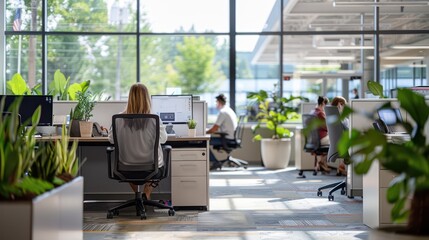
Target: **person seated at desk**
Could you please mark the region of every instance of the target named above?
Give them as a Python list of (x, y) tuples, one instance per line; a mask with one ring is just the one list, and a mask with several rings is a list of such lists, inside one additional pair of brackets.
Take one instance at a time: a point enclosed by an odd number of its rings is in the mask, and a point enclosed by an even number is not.
[[(324, 124), (318, 128), (319, 136), (321, 145), (328, 145), (330, 144), (327, 127), (326, 124), (326, 115), (324, 109), (324, 108), (329, 102), (328, 98), (327, 97), (319, 96), (317, 101), (317, 105), (314, 110), (311, 111), (311, 114), (315, 115), (318, 119), (322, 120)], [(325, 154), (318, 158), (315, 168), (316, 172), (321, 170), (324, 172), (328, 173), (330, 172), (330, 168), (327, 164), (327, 155)]]
[[(216, 107), (219, 111), (216, 121), (212, 127), (205, 132), (208, 134), (213, 134), (217, 132), (223, 132), (227, 133), (226, 139), (234, 139), (234, 133), (237, 126), (237, 115), (230, 107), (226, 105), (226, 96), (223, 94), (221, 94), (216, 97)], [(211, 170), (219, 168), (221, 164), (216, 158), (210, 149), (210, 168)], [(210, 139), (210, 145), (215, 146), (222, 145), (221, 138), (214, 135), (212, 135)]]
[[(151, 100), (148, 89), (144, 84), (140, 83), (135, 83), (130, 88), (127, 106), (124, 112), (120, 114), (151, 114)], [(159, 178), (164, 171), (163, 151), (162, 150), (161, 145), (167, 141), (167, 136), (166, 129), (161, 120), (160, 121), (160, 132), (159, 136), (158, 159), (159, 172), (152, 178)], [(150, 200), (150, 196), (153, 190), (151, 183), (146, 183), (144, 187), (144, 192), (146, 196), (146, 199)], [(146, 144), (140, 140), (142, 139), (125, 139), (131, 141), (126, 144), (136, 145), (136, 149), (141, 149), (141, 154), (144, 155), (144, 147), (138, 147), (135, 143)], [(113, 135), (113, 131), (109, 131), (109, 142), (114, 143)], [(137, 186), (131, 183), (130, 184), (135, 193), (137, 190)]]
[[(335, 96), (331, 103), (332, 106), (336, 106), (338, 109), (340, 114), (341, 114), (344, 108), (344, 107), (347, 103), (346, 99), (344, 97), (340, 96)], [(337, 175), (341, 175), (346, 176), (347, 174), (346, 167), (343, 160), (339, 164), (337, 171)], [(345, 131), (347, 131), (349, 128), (349, 120), (348, 118), (344, 118), (341, 122), (343, 126)]]

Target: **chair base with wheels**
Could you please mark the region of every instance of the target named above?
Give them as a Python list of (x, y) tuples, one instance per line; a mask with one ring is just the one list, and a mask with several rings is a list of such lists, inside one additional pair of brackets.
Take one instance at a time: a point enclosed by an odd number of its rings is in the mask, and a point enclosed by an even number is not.
[(219, 160), (212, 166), (210, 170), (214, 170), (218, 169), (221, 170), (222, 166), (228, 165), (226, 166), (230, 167), (238, 167), (236, 168), (242, 167), (246, 170), (248, 166), (248, 162), (243, 160), (231, 157), (228, 152), (228, 156), (227, 158), (223, 160)]
[(226, 139), (227, 134), (222, 132), (218, 132), (215, 134), (219, 135), (221, 142), (220, 144), (213, 145), (213, 149), (220, 151), (225, 151), (228, 155), (226, 159), (222, 160), (217, 160), (209, 169), (212, 170), (221, 169), (223, 165), (227, 165), (230, 167), (242, 167), (247, 170), (248, 165), (247, 161), (235, 158), (231, 156), (232, 151), (236, 149), (241, 147), (241, 141), (243, 133), (245, 116), (239, 116), (238, 126), (237, 127), (234, 134), (234, 139)]
[(162, 209), (169, 209), (168, 212), (169, 216), (173, 216), (175, 215), (175, 211), (172, 206), (168, 206), (152, 200), (147, 200), (146, 197), (142, 197), (142, 193), (140, 189), (144, 185), (139, 185), (137, 186), (137, 190), (135, 193), (135, 198), (127, 201), (117, 206), (110, 208), (107, 212), (107, 218), (112, 220), (113, 216), (119, 216), (119, 210), (122, 209), (133, 206), (135, 206), (136, 210), (136, 216), (141, 216), (139, 217), (143, 220), (147, 218), (146, 214), (146, 210), (144, 206), (153, 206)]
[(347, 187), (346, 178), (345, 180), (338, 182), (337, 182), (320, 187), (317, 192), (317, 196), (322, 196), (322, 190), (332, 188), (329, 192), (328, 195), (328, 199), (329, 201), (333, 201), (334, 199), (333, 193), (338, 190), (341, 189), (341, 195), (345, 195), (346, 193), (346, 185)]

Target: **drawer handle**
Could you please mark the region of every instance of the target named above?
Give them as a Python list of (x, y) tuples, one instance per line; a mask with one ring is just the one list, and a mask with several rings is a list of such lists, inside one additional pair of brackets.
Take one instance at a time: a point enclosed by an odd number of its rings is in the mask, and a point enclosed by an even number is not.
[(191, 164), (184, 164), (179, 166), (183, 167), (195, 167), (195, 165)]
[(198, 181), (186, 180), (181, 180), (182, 183), (187, 183), (188, 182), (193, 183)]

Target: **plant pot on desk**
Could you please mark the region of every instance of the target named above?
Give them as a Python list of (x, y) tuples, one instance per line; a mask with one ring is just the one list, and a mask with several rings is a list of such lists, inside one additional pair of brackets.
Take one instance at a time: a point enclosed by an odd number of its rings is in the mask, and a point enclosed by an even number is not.
[(188, 136), (191, 137), (195, 137), (196, 135), (196, 129), (188, 129)]
[(75, 120), (71, 120), (70, 129), (70, 136), (73, 137), (92, 137), (93, 124), (92, 122)]

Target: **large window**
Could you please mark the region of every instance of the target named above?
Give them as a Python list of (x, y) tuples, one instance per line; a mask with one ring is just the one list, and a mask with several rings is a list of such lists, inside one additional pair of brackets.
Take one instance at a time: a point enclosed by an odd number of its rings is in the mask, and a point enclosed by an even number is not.
[(282, 87), (281, 92), (284, 96), (295, 95), (305, 96), (314, 102), (318, 95), (351, 97), (352, 88), (358, 88), (361, 97), (365, 97), (365, 83), (369, 80), (379, 80), (385, 87), (387, 95), (391, 88), (428, 85), (429, 40), (429, 6), (399, 7), (379, 7), (379, 29), (375, 27), (374, 8), (368, 0), (369, 6), (333, 7), (332, 1), (310, 0), (149, 0), (6, 0), (1, 13), (5, 23), (0, 37), (3, 43), (0, 62), (5, 61), (1, 70), (3, 81), (1, 90), (5, 94), (8, 80), (16, 73), (20, 73), (31, 88), (39, 86), (43, 93), (48, 93), (56, 70), (62, 71), (71, 83), (91, 80), (90, 90), (101, 94), (103, 99), (126, 100), (130, 85), (138, 81), (147, 84), (153, 94), (166, 94), (191, 93), (208, 102), (210, 122), (217, 114), (214, 97), (221, 92), (229, 96), (228, 103), (241, 114), (246, 112), (248, 102), (246, 96), (249, 91), (272, 90), (275, 84)]

